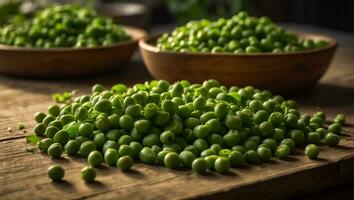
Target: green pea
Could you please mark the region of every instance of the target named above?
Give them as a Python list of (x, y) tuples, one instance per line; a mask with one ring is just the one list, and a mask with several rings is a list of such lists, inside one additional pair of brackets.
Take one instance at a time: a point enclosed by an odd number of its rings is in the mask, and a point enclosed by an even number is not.
[(104, 161), (110, 166), (116, 166), (117, 164), (117, 160), (118, 162), (119, 155), (117, 150), (113, 148), (109, 148), (105, 151), (104, 156)]
[(142, 162), (148, 164), (153, 164), (155, 163), (156, 155), (150, 148), (144, 147), (140, 152), (139, 157)]
[(36, 124), (33, 130), (36, 135), (39, 136), (43, 136), (45, 134), (46, 130), (46, 125), (43, 123), (38, 123), (40, 124)]
[(264, 147), (260, 147), (257, 149), (257, 153), (260, 159), (260, 160), (264, 161), (268, 161), (271, 157), (272, 155), (272, 151), (268, 148)]
[(198, 158), (196, 159), (192, 162), (192, 166), (191, 166), (193, 171), (199, 174), (202, 174), (206, 172), (207, 168), (207, 162), (202, 158)]
[(118, 159), (117, 163), (117, 167), (123, 171), (127, 171), (127, 170), (131, 169), (132, 165), (133, 167), (134, 161), (131, 157), (126, 155), (127, 156), (123, 156)]
[(67, 153), (69, 155), (74, 155), (79, 151), (80, 147), (80, 143), (78, 141), (74, 140), (70, 140), (65, 144), (64, 149), (65, 153)]
[(87, 157), (91, 152), (96, 150), (96, 146), (94, 142), (90, 141), (85, 141), (87, 142), (83, 142), (80, 146), (80, 149), (79, 150), (81, 155), (85, 157)]
[[(342, 125), (346, 124), (345, 123), (345, 115), (343, 114), (339, 114), (335, 117), (334, 122), (341, 124)], [(39, 123), (37, 120), (36, 121)]]
[(334, 147), (338, 145), (340, 141), (340, 140), (339, 136), (331, 132), (328, 132), (324, 138), (324, 139), (326, 143), (327, 144), (332, 147)]
[(55, 134), (53, 138), (55, 142), (60, 143), (62, 145), (64, 145), (69, 141), (70, 137), (68, 132), (64, 130), (61, 130), (59, 131)]
[(92, 166), (96, 167), (100, 165), (103, 161), (103, 157), (101, 153), (102, 152), (100, 152), (96, 150), (91, 152), (90, 152), (87, 159), (88, 160), (88, 164), (90, 164)]
[(290, 153), (291, 149), (291, 147), (290, 147), (286, 144), (282, 144), (278, 146), (275, 152), (275, 153), (280, 159), (284, 159), (287, 158)]
[(54, 181), (61, 181), (63, 178), (65, 174), (65, 172), (63, 168), (61, 166), (57, 165), (52, 165), (48, 168), (47, 173), (48, 171), (48, 177)]
[(250, 164), (259, 165), (260, 163), (260, 159), (256, 151), (252, 150), (249, 150), (245, 152), (244, 157), (246, 162)]
[(46, 139), (42, 139), (38, 144), (38, 147), (41, 152), (47, 152), (47, 151), (50, 145), (51, 146), (54, 142), (54, 140), (50, 138), (44, 138)]
[(328, 128), (328, 132), (331, 132), (335, 134), (339, 134), (340, 133), (342, 128), (341, 124), (337, 123), (335, 123), (331, 124)]
[(209, 134), (210, 130), (207, 126), (203, 125), (200, 125), (196, 126), (193, 130), (193, 135), (197, 138), (206, 138)]
[(246, 163), (244, 157), (242, 153), (238, 151), (232, 151), (229, 155), (228, 157), (231, 167), (240, 167), (245, 165)]
[(61, 144), (59, 143), (54, 143), (50, 145), (47, 150), (48, 155), (52, 157), (53, 158), (58, 158), (62, 155), (63, 151), (63, 148)]
[(319, 144), (319, 143), (321, 139), (321, 135), (317, 132), (309, 132), (307, 135), (307, 139), (309, 143), (315, 144)]
[(50, 106), (48, 109), (48, 113), (53, 116), (58, 116), (61, 110), (59, 106), (57, 105), (53, 105), (54, 106)]
[(319, 153), (319, 147), (318, 149), (317, 145), (313, 144), (308, 144), (310, 145), (306, 146), (305, 150), (305, 154), (308, 158), (312, 159), (316, 159), (318, 157)]
[(227, 158), (219, 157), (215, 160), (214, 167), (216, 172), (224, 174), (228, 173), (230, 168), (230, 163), (228, 159)]
[(46, 116), (46, 114), (42, 112), (39, 112), (35, 113), (34, 117), (36, 122), (38, 123), (42, 123), (44, 119)]
[(126, 130), (131, 130), (134, 126), (134, 121), (132, 117), (128, 115), (124, 115), (120, 117), (119, 122), (120, 127), (121, 127)]
[(80, 174), (82, 179), (86, 182), (93, 182), (95, 180), (96, 176), (96, 172), (94, 168), (90, 166), (86, 166), (81, 170)]
[(229, 128), (234, 130), (238, 130), (240, 129), (242, 125), (242, 121), (240, 117), (233, 115), (227, 115), (225, 121), (225, 125)]

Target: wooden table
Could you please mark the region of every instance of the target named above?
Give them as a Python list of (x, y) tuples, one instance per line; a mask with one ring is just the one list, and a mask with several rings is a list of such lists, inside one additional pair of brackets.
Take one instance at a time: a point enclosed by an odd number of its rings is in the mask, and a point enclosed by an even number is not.
[[(145, 69), (139, 57), (135, 56), (132, 62), (116, 72), (78, 79), (55, 80), (35, 80), (6, 77), (0, 77), (0, 199), (79, 199), (83, 198), (96, 199), (234, 199), (282, 199), (306, 194), (345, 183), (349, 183), (349, 195), (354, 178), (353, 174), (354, 152), (353, 128), (354, 114), (354, 38), (351, 34), (306, 26), (292, 25), (288, 27), (297, 29), (327, 34), (338, 39), (340, 46), (330, 69), (317, 86), (309, 91), (290, 95), (299, 101), (303, 112), (311, 113), (319, 110), (326, 111), (330, 120), (338, 113), (346, 114), (349, 125), (344, 128), (339, 148), (331, 148), (321, 145), (321, 152), (318, 160), (309, 160), (303, 155), (303, 151), (298, 151), (288, 160), (273, 159), (270, 163), (239, 169), (233, 169), (229, 175), (221, 175), (212, 173), (202, 176), (196, 174), (188, 170), (170, 170), (166, 168), (136, 164), (131, 172), (123, 173), (118, 170), (104, 166), (98, 170), (97, 182), (90, 184), (85, 184), (79, 177), (79, 172), (86, 162), (83, 158), (67, 157), (60, 159), (51, 159), (47, 156), (37, 151), (33, 153), (25, 151), (30, 145), (25, 142), (25, 133), (17, 129), (17, 124), (21, 122), (27, 125), (29, 135), (34, 124), (32, 117), (36, 111), (44, 111), (51, 103), (51, 93), (78, 89), (79, 93), (88, 93), (92, 84), (99, 82), (109, 86), (118, 82), (129, 84), (146, 81), (152, 78)], [(47, 177), (46, 170), (51, 163), (60, 163), (66, 170), (65, 181), (58, 183), (51, 182)], [(14, 131), (8, 132), (9, 126)], [(333, 198), (340, 199), (340, 195)]]

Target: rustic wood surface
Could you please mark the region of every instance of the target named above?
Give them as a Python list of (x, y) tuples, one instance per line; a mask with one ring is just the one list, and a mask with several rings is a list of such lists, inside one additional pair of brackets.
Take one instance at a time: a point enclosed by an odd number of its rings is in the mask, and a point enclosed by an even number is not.
[[(322, 145), (319, 160), (310, 160), (305, 157), (302, 150), (297, 151), (287, 160), (273, 159), (270, 163), (239, 169), (233, 169), (229, 175), (221, 175), (212, 173), (202, 176), (196, 174), (188, 170), (170, 170), (163, 167), (158, 167), (141, 164), (136, 164), (131, 172), (123, 173), (119, 170), (103, 166), (98, 171), (97, 182), (90, 184), (85, 184), (79, 177), (79, 171), (85, 164), (85, 159), (74, 157), (67, 157), (60, 159), (51, 159), (47, 156), (38, 152), (27, 152), (26, 148), (33, 147), (25, 142), (25, 135), (30, 133), (34, 123), (32, 116), (37, 111), (44, 111), (52, 103), (50, 93), (61, 92), (76, 89), (81, 93), (88, 93), (91, 85), (98, 82), (108, 86), (121, 81), (129, 85), (151, 79), (138, 56), (123, 69), (111, 73), (77, 79), (55, 80), (34, 80), (0, 76), (0, 199), (133, 199), (280, 199), (294, 197), (346, 183), (353, 183), (354, 145), (354, 47), (354, 36), (346, 33), (304, 26), (291, 25), (292, 28), (326, 34), (336, 38), (340, 45), (330, 68), (317, 86), (311, 90), (285, 96), (294, 98), (299, 101), (303, 112), (310, 113), (320, 110), (325, 111), (331, 120), (338, 113), (343, 113), (347, 115), (348, 124), (344, 129), (341, 142), (339, 148), (332, 148)], [(58, 183), (51, 182), (47, 177), (46, 173), (47, 167), (52, 163), (61, 163), (66, 170), (65, 181)], [(17, 125), (20, 121), (27, 126), (27, 133), (17, 130)], [(14, 131), (8, 132), (9, 126)]]

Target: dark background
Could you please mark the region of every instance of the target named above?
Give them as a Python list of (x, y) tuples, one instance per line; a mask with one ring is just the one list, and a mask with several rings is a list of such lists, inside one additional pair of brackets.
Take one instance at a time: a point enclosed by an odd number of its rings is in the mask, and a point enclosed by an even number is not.
[[(0, 24), (8, 23), (9, 16), (19, 13), (18, 5), (23, 4), (26, 9), (25, 14), (30, 13), (44, 3), (60, 2), (64, 3), (71, 2), (80, 3), (88, 5), (98, 4), (104, 2), (133, 2), (145, 4), (150, 12), (150, 25), (163, 24), (183, 24), (190, 20), (204, 18), (215, 19), (221, 17), (230, 17), (241, 10), (245, 10), (256, 16), (268, 16), (273, 20), (277, 22), (290, 22), (307, 24), (330, 28), (350, 32), (354, 32), (354, 0), (264, 0), (0, 0)], [(31, 4), (36, 6), (27, 6)]]

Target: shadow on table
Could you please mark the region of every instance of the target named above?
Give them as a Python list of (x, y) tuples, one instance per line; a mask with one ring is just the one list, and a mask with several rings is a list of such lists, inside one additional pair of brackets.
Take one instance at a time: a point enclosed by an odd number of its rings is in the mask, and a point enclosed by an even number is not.
[(342, 107), (348, 105), (354, 104), (354, 87), (347, 87), (322, 83), (318, 83), (316, 86), (310, 89), (289, 94), (283, 94), (287, 97), (296, 99), (301, 105), (309, 106), (330, 107)]

